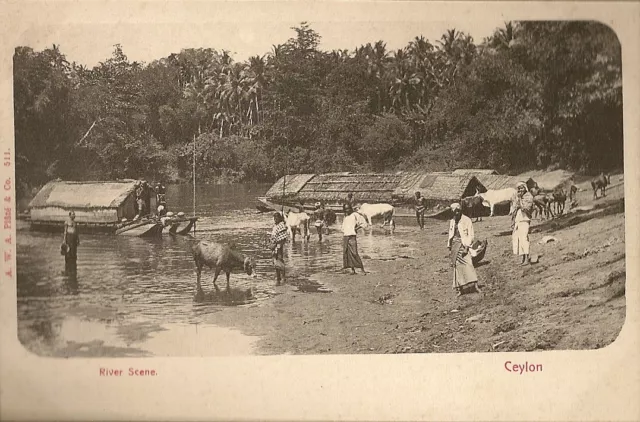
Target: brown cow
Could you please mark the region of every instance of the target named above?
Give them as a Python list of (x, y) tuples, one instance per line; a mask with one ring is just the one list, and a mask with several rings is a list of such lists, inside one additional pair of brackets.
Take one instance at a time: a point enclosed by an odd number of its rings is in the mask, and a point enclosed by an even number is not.
[(593, 189), (593, 199), (597, 199), (597, 190), (600, 189), (602, 197), (606, 197), (606, 186), (611, 185), (610, 178), (610, 174), (602, 172), (598, 177), (591, 180), (591, 185)]

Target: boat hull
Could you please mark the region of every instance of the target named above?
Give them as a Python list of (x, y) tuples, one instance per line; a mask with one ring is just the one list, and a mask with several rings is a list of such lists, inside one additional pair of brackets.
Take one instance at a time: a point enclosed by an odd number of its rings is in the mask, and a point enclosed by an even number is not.
[(162, 224), (155, 220), (150, 220), (144, 221), (138, 223), (134, 223), (120, 228), (115, 231), (116, 235), (130, 236), (143, 237), (155, 237), (161, 235), (163, 227)]
[(190, 232), (193, 227), (198, 219), (197, 217), (186, 217), (184, 218), (180, 218), (172, 219), (167, 225), (163, 226), (162, 233), (165, 234), (171, 234), (184, 235)]

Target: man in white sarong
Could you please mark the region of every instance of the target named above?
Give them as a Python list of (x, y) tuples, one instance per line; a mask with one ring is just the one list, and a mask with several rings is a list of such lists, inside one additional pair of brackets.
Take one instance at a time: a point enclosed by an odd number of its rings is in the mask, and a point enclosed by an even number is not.
[(358, 252), (356, 238), (358, 229), (366, 227), (367, 223), (363, 216), (356, 212), (354, 212), (352, 206), (346, 203), (343, 208), (345, 213), (342, 226), (343, 234), (343, 269), (349, 268), (352, 270), (352, 274), (356, 274), (355, 268), (360, 268), (363, 274), (366, 274), (363, 264)]
[(448, 241), (447, 245), (450, 252), (450, 256), (454, 270), (453, 277), (453, 287), (459, 297), (462, 293), (463, 289), (468, 286), (473, 286), (477, 292), (482, 293), (477, 284), (478, 278), (472, 260), (470, 249), (474, 241), (474, 234), (473, 225), (470, 218), (462, 214), (461, 206), (457, 202), (451, 205), (454, 216), (450, 221)]

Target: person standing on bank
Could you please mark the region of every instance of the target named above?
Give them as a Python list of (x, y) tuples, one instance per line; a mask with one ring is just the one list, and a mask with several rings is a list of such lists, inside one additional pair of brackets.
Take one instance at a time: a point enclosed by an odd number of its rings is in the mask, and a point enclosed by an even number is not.
[(63, 242), (62, 246), (65, 258), (65, 270), (68, 272), (76, 272), (77, 256), (77, 248), (80, 244), (77, 225), (74, 211), (69, 211), (69, 218), (65, 221), (64, 228)]
[(426, 202), (426, 198), (422, 197), (420, 192), (415, 192), (416, 209), (416, 216), (420, 230), (424, 229), (424, 215), (426, 208), (427, 203)]
[(281, 213), (276, 212), (274, 215), (274, 226), (270, 238), (273, 262), (276, 272), (276, 285), (279, 286), (284, 282), (285, 274), (284, 251), (284, 245), (287, 239), (287, 228), (283, 217)]
[(530, 251), (529, 232), (531, 218), (534, 205), (534, 200), (532, 195), (529, 191), (525, 182), (519, 182), (517, 185), (517, 192), (512, 199), (511, 209), (510, 214), (512, 218), (513, 222), (512, 243), (514, 255), (518, 255), (522, 256), (521, 265), (527, 265), (530, 260), (529, 255)]
[(477, 284), (478, 280), (469, 249), (472, 245), (474, 240), (474, 232), (472, 223), (470, 218), (462, 214), (461, 206), (457, 202), (450, 206), (455, 216), (450, 220), (449, 235), (447, 245), (450, 252), (450, 257), (454, 271), (453, 272), (453, 287), (457, 293), (457, 297), (461, 295), (464, 288), (468, 286), (472, 285), (478, 293), (482, 293)]
[(358, 253), (357, 244), (357, 230), (365, 227), (367, 223), (362, 215), (354, 212), (352, 206), (348, 204), (344, 204), (344, 210), (345, 214), (342, 225), (343, 235), (343, 269), (349, 268), (352, 270), (352, 274), (356, 274), (355, 268), (361, 268), (363, 274), (366, 274), (362, 261)]

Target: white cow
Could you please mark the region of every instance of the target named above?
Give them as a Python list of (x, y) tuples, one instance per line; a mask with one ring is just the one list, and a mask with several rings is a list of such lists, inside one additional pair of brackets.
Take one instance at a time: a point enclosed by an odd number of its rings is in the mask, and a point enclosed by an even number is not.
[(292, 242), (295, 242), (295, 235), (297, 231), (300, 231), (303, 236), (303, 239), (309, 240), (310, 236), (309, 231), (309, 226), (310, 216), (305, 212), (298, 213), (294, 212), (289, 212), (284, 214), (285, 222), (288, 232)]
[(504, 188), (506, 189), (494, 190), (489, 190), (485, 193), (481, 193), (477, 192), (477, 195), (483, 199), (483, 205), (491, 208), (490, 214), (490, 218), (494, 216), (494, 210), (495, 206), (499, 204), (503, 204), (511, 201), (516, 192), (516, 188)]
[(383, 228), (388, 222), (391, 229), (395, 229), (395, 223), (393, 219), (394, 213), (394, 208), (392, 205), (384, 203), (372, 204), (365, 203), (360, 206), (358, 210), (358, 213), (364, 216), (368, 224), (372, 227), (372, 221), (371, 223), (373, 217), (382, 216), (384, 220), (382, 226)]

